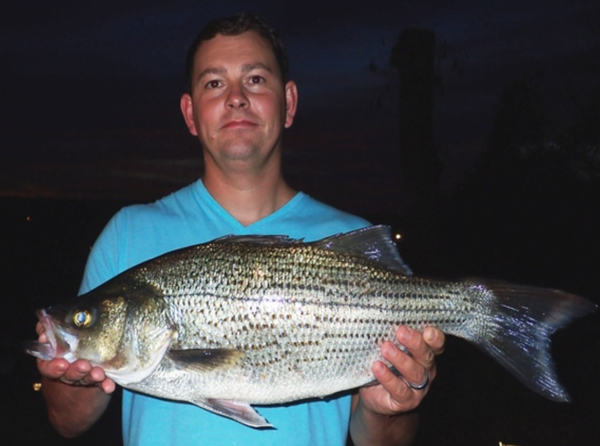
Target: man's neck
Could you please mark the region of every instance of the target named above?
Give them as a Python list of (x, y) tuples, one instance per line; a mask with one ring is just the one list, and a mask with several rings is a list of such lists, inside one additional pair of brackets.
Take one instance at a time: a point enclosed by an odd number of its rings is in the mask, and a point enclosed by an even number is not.
[(204, 185), (213, 198), (229, 213), (244, 226), (248, 226), (264, 218), (278, 210), (293, 198), (296, 193), (285, 181), (279, 170), (271, 175), (263, 173), (259, 175), (251, 173), (243, 174), (227, 175), (221, 172), (207, 171), (203, 178)]

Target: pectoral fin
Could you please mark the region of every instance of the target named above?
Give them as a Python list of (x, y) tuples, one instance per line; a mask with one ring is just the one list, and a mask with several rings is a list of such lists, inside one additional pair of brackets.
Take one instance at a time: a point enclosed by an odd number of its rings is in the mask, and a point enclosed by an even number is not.
[(198, 400), (191, 401), (196, 405), (217, 414), (224, 416), (251, 427), (258, 428), (272, 428), (275, 427), (268, 423), (266, 419), (259, 414), (247, 403), (228, 400), (206, 399), (198, 399)]
[(170, 350), (167, 354), (170, 360), (180, 368), (186, 368), (201, 372), (206, 372), (218, 369), (227, 369), (233, 367), (238, 364), (240, 360), (244, 357), (244, 353), (240, 351), (232, 349), (216, 348), (218, 349), (201, 349), (179, 350)]

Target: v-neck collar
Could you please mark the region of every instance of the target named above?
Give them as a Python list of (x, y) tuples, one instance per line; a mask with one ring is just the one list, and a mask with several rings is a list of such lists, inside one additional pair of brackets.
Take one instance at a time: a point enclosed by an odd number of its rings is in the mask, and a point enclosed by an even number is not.
[(289, 201), (276, 211), (249, 225), (245, 226), (236, 219), (225, 209), (214, 198), (206, 188), (200, 178), (194, 185), (194, 192), (198, 199), (205, 202), (210, 208), (214, 210), (223, 221), (226, 224), (236, 233), (243, 234), (258, 233), (258, 229), (266, 225), (271, 221), (278, 218), (283, 214), (287, 213), (299, 204), (306, 196), (303, 192), (297, 192)]

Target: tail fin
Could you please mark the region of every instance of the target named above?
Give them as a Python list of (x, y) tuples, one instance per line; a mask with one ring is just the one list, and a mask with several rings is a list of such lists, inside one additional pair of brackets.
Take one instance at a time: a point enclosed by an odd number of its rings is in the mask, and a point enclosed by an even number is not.
[(567, 402), (570, 397), (558, 381), (550, 352), (550, 336), (557, 330), (569, 324), (572, 320), (594, 311), (598, 307), (591, 302), (575, 295), (560, 291), (491, 281), (469, 281), (472, 290), (479, 295), (478, 299), (488, 303), (487, 320), (478, 327), (484, 327), (474, 334), (475, 343), (499, 362), (526, 386), (538, 393), (554, 401)]

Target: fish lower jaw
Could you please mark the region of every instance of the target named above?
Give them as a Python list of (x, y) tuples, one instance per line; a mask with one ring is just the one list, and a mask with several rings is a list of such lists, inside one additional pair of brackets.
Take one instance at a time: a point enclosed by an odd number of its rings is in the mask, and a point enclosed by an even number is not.
[(37, 341), (33, 341), (25, 343), (25, 352), (37, 358), (48, 361), (55, 358), (55, 351), (50, 343), (41, 343)]

